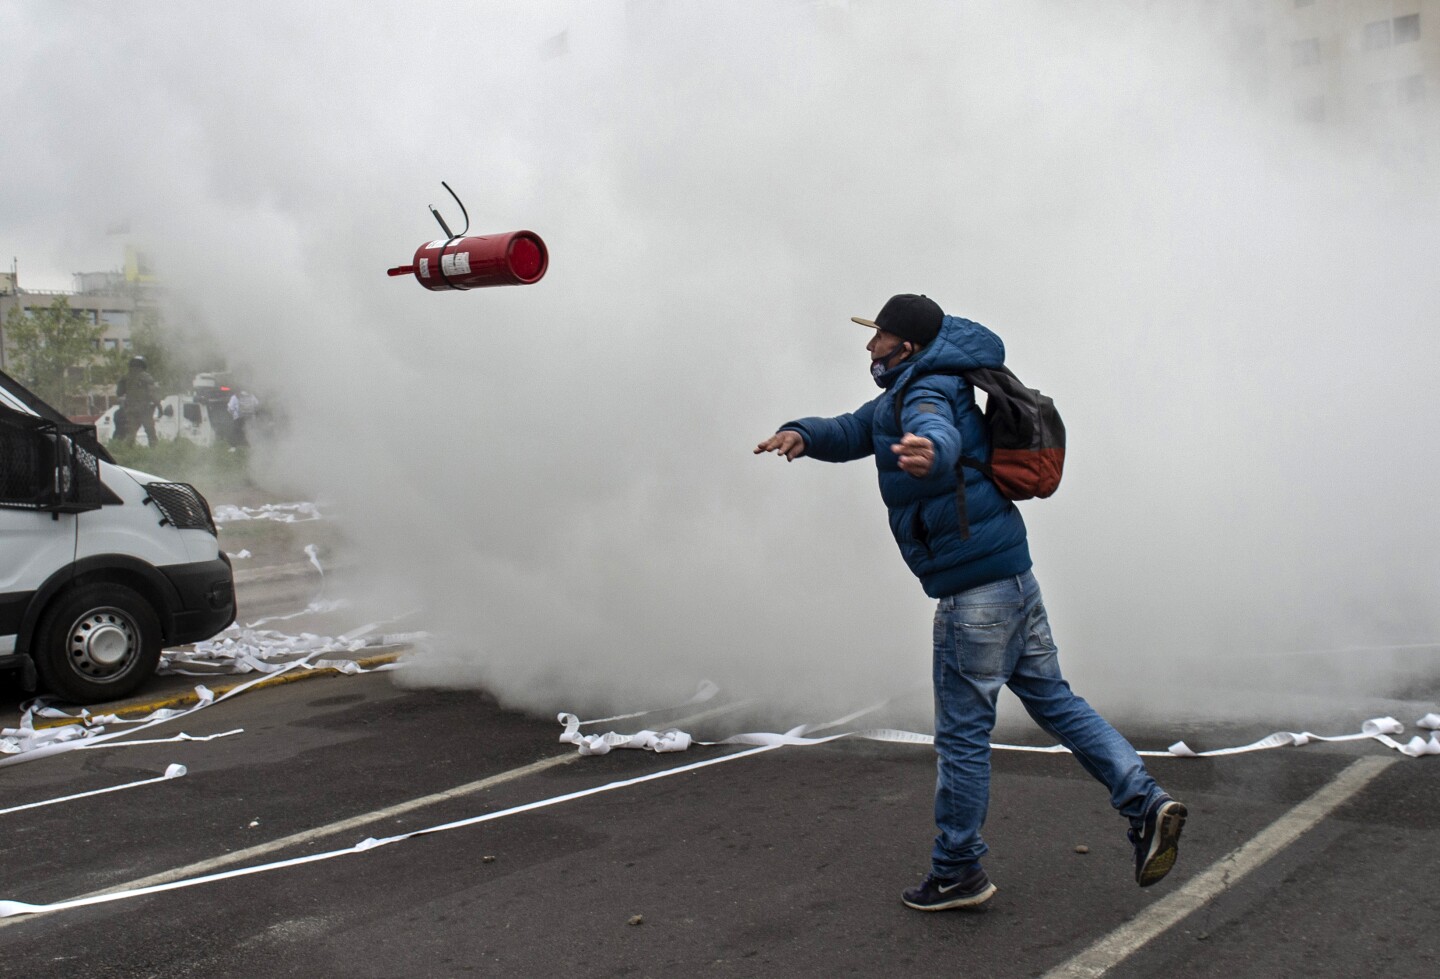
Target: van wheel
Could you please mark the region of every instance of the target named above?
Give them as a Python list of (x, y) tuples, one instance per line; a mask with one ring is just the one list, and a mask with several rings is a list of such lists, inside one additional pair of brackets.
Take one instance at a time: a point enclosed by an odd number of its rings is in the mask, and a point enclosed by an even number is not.
[(157, 616), (142, 596), (132, 589), (115, 583), (93, 583), (68, 591), (46, 611), (39, 623), (33, 653), (41, 683), (49, 691), (71, 702), (86, 704), (115, 699), (129, 695), (154, 673), (160, 658), (160, 630)]

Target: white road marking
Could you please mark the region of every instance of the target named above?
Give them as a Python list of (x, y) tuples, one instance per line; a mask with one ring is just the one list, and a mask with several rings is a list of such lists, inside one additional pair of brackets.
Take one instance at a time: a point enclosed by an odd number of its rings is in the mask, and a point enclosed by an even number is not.
[(1355, 761), (1324, 787), (1269, 825), (1263, 831), (1124, 925), (1105, 936), (1084, 951), (1046, 973), (1043, 979), (1097, 979), (1143, 946), (1235, 884), (1248, 873), (1264, 864), (1362, 789), (1398, 759), (1394, 757), (1366, 757)]

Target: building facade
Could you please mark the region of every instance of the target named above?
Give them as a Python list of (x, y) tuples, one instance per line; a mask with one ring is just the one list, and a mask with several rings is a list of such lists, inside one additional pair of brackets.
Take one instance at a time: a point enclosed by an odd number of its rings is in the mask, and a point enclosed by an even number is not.
[(1267, 0), (1264, 38), (1270, 101), (1303, 123), (1358, 132), (1398, 159), (1440, 161), (1440, 23), (1440, 0)]
[[(73, 290), (33, 290), (24, 288), (16, 268), (0, 274), (0, 370), (10, 371), (13, 352), (6, 329), (16, 309), (24, 314), (47, 309), (59, 298), (65, 299), (70, 309), (91, 324), (105, 327), (96, 344), (97, 353), (106, 350), (129, 350), (133, 348), (132, 330), (142, 317), (156, 308), (159, 296), (153, 277), (144, 272), (133, 251), (127, 250), (126, 268), (120, 271), (75, 273)], [(83, 407), (82, 415), (102, 413), (113, 401), (113, 390), (98, 389), (91, 392), (88, 405), (67, 406), (61, 410), (76, 411)]]

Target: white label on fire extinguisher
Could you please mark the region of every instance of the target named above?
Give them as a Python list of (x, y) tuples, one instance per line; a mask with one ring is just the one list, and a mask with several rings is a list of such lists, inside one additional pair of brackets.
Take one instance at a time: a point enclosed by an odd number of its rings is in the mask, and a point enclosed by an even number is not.
[(421, 258), (419, 262), (419, 275), (423, 278), (428, 278), (430, 274), (429, 269), (429, 258)]
[(441, 262), (442, 273), (448, 276), (470, 273), (469, 253), (462, 251), (443, 255)]

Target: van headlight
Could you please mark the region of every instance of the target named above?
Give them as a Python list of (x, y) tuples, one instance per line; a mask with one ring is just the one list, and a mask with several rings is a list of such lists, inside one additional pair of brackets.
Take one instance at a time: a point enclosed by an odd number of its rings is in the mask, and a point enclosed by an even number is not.
[(189, 484), (164, 482), (153, 482), (146, 484), (148, 496), (144, 502), (154, 504), (162, 515), (161, 525), (169, 523), (180, 529), (203, 529), (219, 537), (207, 502), (202, 495)]

